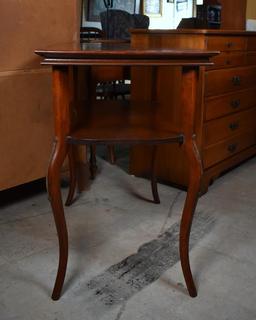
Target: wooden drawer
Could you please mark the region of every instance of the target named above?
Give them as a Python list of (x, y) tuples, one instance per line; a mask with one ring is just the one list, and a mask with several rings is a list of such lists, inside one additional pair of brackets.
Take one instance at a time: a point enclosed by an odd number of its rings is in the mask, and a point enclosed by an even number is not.
[(256, 87), (248, 89), (229, 94), (224, 95), (216, 97), (210, 97), (205, 100), (205, 119), (206, 121), (224, 116), (242, 110), (255, 106), (256, 106), (256, 97), (255, 93), (256, 91)]
[(228, 138), (233, 135), (242, 133), (244, 131), (252, 130), (256, 125), (255, 121), (256, 117), (256, 109), (254, 108), (246, 111), (240, 112), (221, 118), (207, 122), (204, 126), (204, 145), (207, 146)]
[(231, 138), (224, 141), (208, 147), (204, 149), (203, 154), (203, 162), (204, 168), (208, 168), (230, 157), (231, 157), (244, 149), (248, 148), (256, 143), (256, 136), (255, 131), (256, 130), (252, 131), (245, 132), (240, 135), (234, 136)]
[(215, 70), (209, 71), (205, 73), (205, 95), (208, 96), (219, 95), (228, 92), (254, 86), (256, 78), (256, 66), (254, 67), (246, 67), (227, 69)]
[(247, 61), (247, 57), (246, 53), (242, 52), (223, 52), (218, 55), (212, 58), (211, 61), (215, 63), (213, 64), (215, 65), (207, 67), (207, 70), (217, 69), (224, 68), (229, 68), (246, 65)]
[(230, 51), (241, 51), (246, 50), (247, 44), (247, 38), (245, 37), (233, 36), (235, 37), (215, 36), (208, 36), (206, 40), (207, 42), (206, 46), (208, 50)]

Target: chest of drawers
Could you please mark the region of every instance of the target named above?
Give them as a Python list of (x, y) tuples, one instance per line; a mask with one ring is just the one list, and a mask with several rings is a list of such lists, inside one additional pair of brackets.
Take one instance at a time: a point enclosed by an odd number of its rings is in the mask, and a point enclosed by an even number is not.
[[(256, 154), (256, 45), (256, 33), (240, 31), (190, 30), (157, 30), (139, 31), (133, 30), (132, 35), (132, 46), (137, 47), (147, 47), (195, 48), (221, 51), (219, 55), (213, 58), (214, 65), (203, 69), (200, 74), (198, 81), (200, 82), (200, 92), (198, 92), (198, 108), (195, 131), (203, 162), (202, 192), (206, 192), (210, 182), (226, 171), (252, 156)], [(158, 159), (158, 176), (161, 180), (186, 187), (187, 183), (187, 166), (183, 152), (176, 147), (168, 148), (164, 147), (159, 150)], [(180, 108), (179, 99), (179, 69), (168, 70), (173, 74), (173, 82), (165, 83), (158, 83), (157, 72), (165, 72), (160, 70), (152, 70), (152, 74), (143, 74), (143, 69), (138, 72), (134, 71), (134, 76), (141, 76), (142, 83), (146, 83), (150, 86), (156, 86), (156, 97), (162, 101), (166, 109), (172, 104), (172, 113), (176, 118), (175, 127), (179, 127)], [(145, 176), (149, 173), (150, 165), (147, 160), (150, 150), (142, 150), (134, 149), (131, 154), (131, 172), (136, 175), (141, 175)], [(147, 99), (147, 90), (140, 89), (140, 93), (135, 90), (134, 97)], [(171, 98), (171, 94), (175, 96), (175, 99)]]

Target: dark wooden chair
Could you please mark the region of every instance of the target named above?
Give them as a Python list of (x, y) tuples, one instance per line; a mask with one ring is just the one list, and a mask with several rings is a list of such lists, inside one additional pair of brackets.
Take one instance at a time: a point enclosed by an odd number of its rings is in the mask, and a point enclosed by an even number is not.
[(139, 14), (131, 14), (123, 10), (110, 9), (112, 10), (100, 12), (100, 16), (102, 28), (108, 39), (117, 39), (130, 40), (131, 35), (130, 34), (129, 29), (139, 28), (144, 29), (148, 29), (149, 25), (149, 17), (145, 15)]

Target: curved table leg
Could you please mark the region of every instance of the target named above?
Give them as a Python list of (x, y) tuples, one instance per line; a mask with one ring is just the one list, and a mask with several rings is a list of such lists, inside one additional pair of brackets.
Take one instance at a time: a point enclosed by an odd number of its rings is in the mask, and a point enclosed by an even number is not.
[(156, 170), (156, 162), (157, 150), (157, 146), (154, 146), (153, 149), (151, 161), (151, 188), (154, 202), (157, 204), (161, 203), (160, 202), (160, 198), (159, 197), (157, 185)]
[(77, 183), (77, 179), (76, 166), (75, 159), (74, 150), (72, 145), (69, 146), (68, 154), (69, 168), (70, 180), (69, 191), (65, 204), (66, 206), (70, 206), (72, 203), (74, 199), (75, 192)]
[(191, 297), (196, 297), (197, 293), (190, 267), (189, 252), (189, 241), (190, 233), (193, 217), (199, 194), (200, 188), (200, 184), (202, 173), (202, 167), (200, 157), (197, 148), (196, 144), (193, 142), (186, 146), (185, 147), (186, 151), (188, 155), (190, 170), (189, 177), (189, 184), (185, 203), (182, 215), (180, 229), (180, 254), (181, 264), (184, 276), (188, 291)]
[(67, 154), (67, 147), (66, 143), (57, 142), (49, 165), (48, 174), (48, 189), (49, 199), (51, 203), (52, 209), (54, 216), (57, 231), (59, 243), (59, 262), (57, 275), (52, 295), (52, 300), (58, 300), (60, 296), (66, 272), (67, 263), (68, 257), (68, 236), (62, 201), (60, 185), (60, 171), (65, 158)]

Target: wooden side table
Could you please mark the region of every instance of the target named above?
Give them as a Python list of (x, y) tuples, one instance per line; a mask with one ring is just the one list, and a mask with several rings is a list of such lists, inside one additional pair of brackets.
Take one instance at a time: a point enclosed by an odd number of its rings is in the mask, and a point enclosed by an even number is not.
[[(44, 58), (42, 64), (47, 65), (52, 65), (53, 93), (53, 104), (55, 120), (55, 136), (54, 149), (49, 166), (48, 177), (48, 192), (55, 220), (59, 242), (59, 265), (55, 284), (52, 295), (52, 300), (59, 300), (66, 272), (68, 256), (68, 237), (60, 187), (60, 172), (62, 164), (70, 149), (73, 145), (112, 144), (124, 143), (129, 145), (148, 144), (155, 146), (159, 144), (178, 143), (184, 148), (190, 164), (189, 186), (181, 220), (180, 235), (180, 254), (182, 269), (190, 296), (195, 297), (197, 293), (190, 268), (189, 257), (189, 237), (192, 220), (198, 197), (202, 170), (200, 157), (195, 140), (194, 129), (194, 120), (196, 104), (197, 81), (200, 67), (210, 65), (209, 59), (219, 52), (198, 50), (147, 49), (147, 50), (131, 48), (129, 44), (87, 43), (73, 43), (49, 49), (35, 51)], [(166, 126), (166, 120), (158, 112), (158, 102), (146, 101), (100, 101), (92, 102), (92, 98), (87, 101), (79, 101), (74, 94), (75, 90), (70, 90), (70, 74), (74, 75), (80, 66), (85, 71), (92, 66), (103, 66), (107, 65), (134, 66), (180, 66), (182, 70), (182, 90), (176, 94), (182, 94), (183, 122), (183, 132), (173, 131)], [(106, 108), (101, 107), (103, 102), (108, 104)], [(132, 83), (132, 86), (140, 86), (140, 83)], [(74, 81), (75, 87), (79, 83)], [(87, 91), (87, 97), (91, 94)]]

